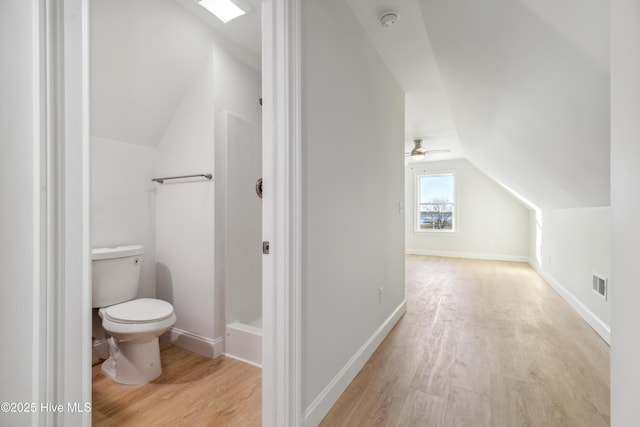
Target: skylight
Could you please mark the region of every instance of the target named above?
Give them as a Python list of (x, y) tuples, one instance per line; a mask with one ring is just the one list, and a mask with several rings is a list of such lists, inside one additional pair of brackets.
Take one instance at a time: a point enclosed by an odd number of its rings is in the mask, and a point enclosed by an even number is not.
[(247, 5), (241, 4), (236, 0), (197, 0), (200, 5), (208, 10), (212, 13), (224, 23), (226, 23), (249, 12), (250, 8)]

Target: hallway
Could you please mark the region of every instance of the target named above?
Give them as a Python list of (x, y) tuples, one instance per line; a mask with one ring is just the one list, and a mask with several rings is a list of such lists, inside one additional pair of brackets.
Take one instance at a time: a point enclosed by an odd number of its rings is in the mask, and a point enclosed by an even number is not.
[(323, 421), (322, 426), (495, 426), (609, 426), (609, 346), (528, 265), (519, 263), (406, 255), (407, 312), (367, 363)]

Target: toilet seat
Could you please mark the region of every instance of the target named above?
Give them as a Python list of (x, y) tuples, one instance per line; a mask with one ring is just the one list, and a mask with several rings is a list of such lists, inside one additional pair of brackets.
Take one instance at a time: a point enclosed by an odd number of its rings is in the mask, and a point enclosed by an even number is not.
[(174, 314), (173, 306), (168, 302), (161, 300), (149, 298), (142, 298), (114, 305), (100, 309), (100, 314), (103, 319), (111, 322), (123, 324), (139, 324), (160, 322), (160, 321), (171, 318)]

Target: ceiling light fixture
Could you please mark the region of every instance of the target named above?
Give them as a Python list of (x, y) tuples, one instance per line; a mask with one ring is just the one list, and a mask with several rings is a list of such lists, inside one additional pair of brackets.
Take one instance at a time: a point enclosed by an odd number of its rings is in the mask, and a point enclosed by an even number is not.
[(386, 11), (381, 15), (379, 19), (381, 24), (386, 28), (389, 28), (395, 25), (399, 20), (399, 15), (397, 12), (393, 11)]
[(411, 152), (411, 158), (415, 160), (421, 160), (425, 159), (426, 149), (422, 147), (422, 139), (415, 139), (414, 142), (415, 146)]
[(238, 17), (250, 12), (251, 8), (245, 3), (239, 0), (195, 0), (199, 5), (205, 8), (213, 14), (224, 23), (226, 23)]

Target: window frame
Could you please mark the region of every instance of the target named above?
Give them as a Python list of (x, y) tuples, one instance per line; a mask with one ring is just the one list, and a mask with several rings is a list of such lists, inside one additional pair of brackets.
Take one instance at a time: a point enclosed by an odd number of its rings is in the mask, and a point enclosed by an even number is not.
[[(431, 172), (426, 170), (419, 173), (415, 173), (414, 210), (413, 232), (417, 234), (428, 234), (457, 235), (459, 231), (458, 216), (457, 187), (457, 175), (455, 171), (435, 171)], [(424, 229), (420, 227), (421, 208), (420, 193), (421, 186), (420, 181), (422, 177), (441, 177), (444, 176), (451, 176), (453, 179), (453, 199), (451, 203), (453, 205), (452, 222), (452, 229)]]

